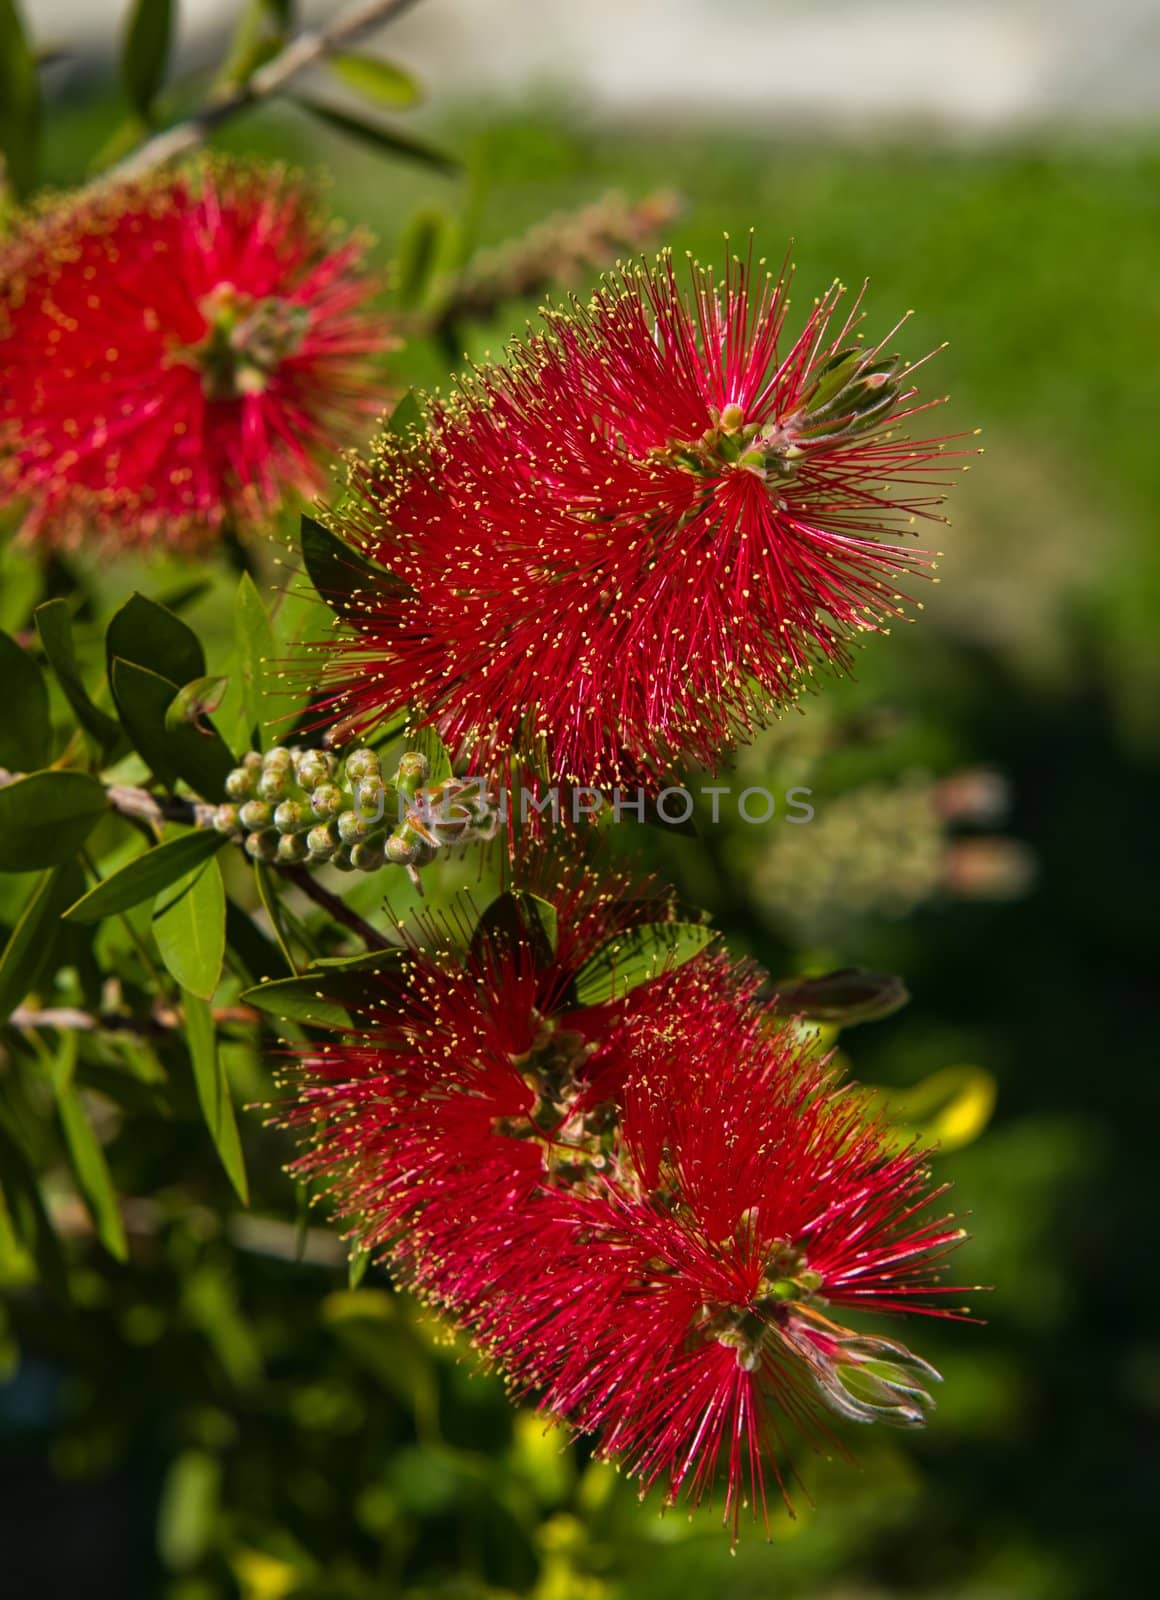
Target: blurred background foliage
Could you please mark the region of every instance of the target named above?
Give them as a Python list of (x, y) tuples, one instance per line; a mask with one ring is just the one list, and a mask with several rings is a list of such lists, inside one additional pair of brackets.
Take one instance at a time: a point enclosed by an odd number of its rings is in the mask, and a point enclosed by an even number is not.
[[(917, 134), (832, 141), (672, 127), (610, 127), (533, 99), (520, 106), (436, 105), (420, 126), (463, 164), (455, 174), (390, 161), (280, 106), (231, 125), (218, 144), (322, 171), (336, 212), (375, 230), (380, 263), (403, 260), (394, 314), (436, 311), (463, 260), (606, 196), (680, 192), (667, 240), (711, 262), (754, 227), (758, 250), (777, 260), (793, 237), (799, 315), (837, 272), (851, 286), (869, 276), (872, 329), (912, 308), (907, 354), (949, 340), (927, 380), (950, 395), (945, 430), (983, 428), (987, 453), (956, 492), (940, 575), (917, 625), (868, 646), (854, 681), (830, 686), (739, 756), (738, 775), (777, 791), (806, 784), (818, 815), (808, 827), (741, 825), (731, 805), (693, 838), (625, 827), (622, 838), (777, 977), (856, 964), (903, 975), (913, 1000), (898, 1014), (840, 1039), (858, 1077), (887, 1087), (900, 1114), (943, 1134), (937, 1169), (970, 1219), (960, 1272), (993, 1290), (975, 1300), (987, 1326), (924, 1326), (918, 1346), (946, 1375), (932, 1427), (912, 1438), (850, 1437), (857, 1463), (802, 1458), (796, 1518), (777, 1512), (771, 1546), (749, 1529), (735, 1555), (712, 1510), (663, 1516), (611, 1470), (545, 1428), (374, 1268), (350, 1289), (345, 1248), (319, 1215), (299, 1218), (283, 1139), (242, 1114), (252, 1207), (241, 1208), (203, 1132), (178, 1040), (87, 1041), (76, 1080), (122, 1196), (127, 1260), (95, 1242), (50, 1104), (35, 1083), (15, 1112), (36, 1135), (69, 1301), (38, 1288), (9, 1230), (0, 1329), (0, 1512), (5, 1596), (166, 1596), (168, 1600), (528, 1596), (535, 1600), (646, 1600), (677, 1595), (1063, 1600), (1135, 1591), (1153, 1554), (1160, 1354), (1149, 1220), (1155, 1182), (1155, 801), (1160, 773), (1160, 653), (1157, 648), (1160, 381), (1160, 134), (1056, 132), (974, 147)], [(133, 586), (180, 605), (217, 672), (228, 659), (236, 570), (159, 558), (110, 566), (79, 552), (42, 569), (9, 544), (0, 554), (0, 625), (24, 635), (33, 602), (68, 595), (82, 649), (98, 649), (101, 625)], [(45, 167), (53, 184), (76, 184), (125, 119), (119, 91), (99, 77), (77, 81), (51, 105)], [(395, 383), (444, 384), (453, 358), (497, 353), (543, 297), (539, 287), (480, 316), (442, 323), (392, 358)], [(226, 1048), (237, 1102), (270, 1096), (270, 1059), (241, 1027)], [(9, 1086), (29, 1081), (30, 1035), (5, 1031)], [(20, 879), (0, 881), (0, 923), (12, 924)], [(313, 612), (289, 601), (286, 632), (310, 630)], [(581, 293), (596, 277), (582, 251), (570, 274)], [(471, 857), (436, 890), (478, 873)], [(382, 884), (356, 885), (369, 911)]]

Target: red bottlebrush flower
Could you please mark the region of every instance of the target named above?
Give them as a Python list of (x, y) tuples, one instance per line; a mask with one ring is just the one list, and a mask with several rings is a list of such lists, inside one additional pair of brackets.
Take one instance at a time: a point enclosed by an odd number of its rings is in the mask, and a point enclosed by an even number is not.
[(599, 890), (589, 871), (573, 871), (546, 893), (556, 908), (560, 940), (551, 958), (531, 938), (478, 940), (468, 958), (414, 951), (409, 977), (356, 1037), (301, 1063), (297, 1104), (286, 1120), (311, 1140), (297, 1170), (327, 1188), (363, 1245), (383, 1248), (402, 1279), (460, 1323), (520, 1390), (539, 1392), (546, 1409), (572, 1427), (599, 1435), (601, 1451), (671, 1497), (702, 1498), (722, 1471), (734, 1530), (745, 1498), (764, 1506), (766, 1458), (776, 1478), (784, 1423), (825, 1439), (828, 1413), (859, 1421), (922, 1422), (936, 1372), (891, 1339), (854, 1332), (833, 1319), (833, 1312), (937, 1310), (937, 1267), (962, 1230), (929, 1210), (942, 1191), (930, 1190), (921, 1152), (893, 1148), (861, 1094), (840, 1088), (807, 1043), (756, 1000), (757, 974), (704, 955), (600, 1008), (578, 1009), (571, 976), (621, 926), (623, 884)]
[(542, 1391), (544, 1408), (574, 1427), (600, 1434), (600, 1454), (617, 1459), (646, 1486), (663, 1483), (669, 1499), (702, 1499), (722, 1470), (726, 1479), (725, 1514), (735, 1529), (745, 1499), (766, 1512), (765, 1461), (781, 1483), (782, 1426), (788, 1422), (818, 1443), (832, 1438), (827, 1416), (910, 1425), (924, 1421), (937, 1372), (891, 1338), (857, 1332), (831, 1319), (831, 1310), (943, 1312), (938, 1268), (963, 1233), (951, 1218), (929, 1211), (944, 1191), (930, 1188), (923, 1151), (893, 1147), (861, 1092), (841, 1088), (808, 1044), (753, 1001), (753, 982), (722, 961), (703, 960), (649, 988), (619, 1046), (630, 1059), (613, 1152), (556, 1202), (551, 1227), (560, 1244), (549, 1271), (521, 1274), (517, 1295), (482, 1300), (469, 1318), (498, 1362), (524, 1386)]
[(837, 286), (818, 303), (796, 340), (783, 349), (786, 287), (734, 262), (721, 285), (698, 266), (684, 292), (667, 254), (654, 270), (634, 269), (607, 280), (587, 307), (547, 313), (548, 332), (512, 346), (507, 367), (478, 371), (449, 402), (433, 404), (427, 440), (406, 446), (387, 438), (376, 459), (355, 469), (352, 540), (403, 581), (358, 595), (346, 648), (329, 645), (330, 712), (358, 726), (408, 706), (480, 767), (542, 738), (554, 777), (611, 783), (691, 759), (710, 766), (727, 743), (794, 699), (819, 663), (848, 664), (851, 639), (903, 614), (900, 576), (926, 559), (889, 538), (933, 510), (943, 459), (938, 441), (908, 442), (896, 430), (917, 411), (910, 367), (880, 344), (864, 350), (853, 330), (859, 311), (839, 317)]
[(266, 521), (290, 493), (312, 494), (322, 486), (321, 460), (336, 448), (360, 415), (374, 411), (368, 357), (389, 346), (382, 327), (363, 307), (374, 286), (361, 267), (362, 241), (338, 241), (315, 213), (307, 192), (283, 171), (204, 162), (191, 172), (165, 174), (67, 199), (28, 219), (0, 249), (0, 496), (27, 500), (26, 537), (73, 545), (94, 537), (119, 545), (204, 543), (224, 528)]
[(300, 1175), (321, 1182), (366, 1248), (390, 1248), (395, 1264), (430, 1296), (461, 1302), (451, 1285), (472, 1255), (469, 1234), (529, 1204), (554, 1167), (568, 1165), (570, 1145), (566, 1125), (579, 1076), (589, 1080), (599, 1071), (628, 1009), (627, 1001), (580, 1008), (572, 988), (576, 972), (630, 919), (667, 914), (663, 901), (642, 899), (640, 887), (623, 874), (598, 873), (581, 859), (563, 862), (542, 854), (534, 864), (521, 860), (522, 881), (550, 907), (557, 931), (553, 951), (530, 911), (508, 896), (506, 923), (487, 916), (464, 957), (451, 946), (466, 943), (467, 928), (428, 920), (407, 953), (404, 975), (368, 987), (366, 1011), (354, 1036), (303, 1060), (295, 1070), (298, 1102), (286, 1122), (310, 1135), (311, 1147), (297, 1162)]

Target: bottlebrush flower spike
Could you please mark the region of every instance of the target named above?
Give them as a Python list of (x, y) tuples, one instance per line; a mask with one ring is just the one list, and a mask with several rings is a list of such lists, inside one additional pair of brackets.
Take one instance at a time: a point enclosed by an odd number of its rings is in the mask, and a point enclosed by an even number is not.
[(363, 241), (337, 239), (316, 213), (307, 191), (285, 171), (204, 161), (191, 171), (161, 175), (64, 199), (25, 221), (0, 248), (0, 497), (27, 501), (26, 538), (73, 546), (93, 537), (121, 546), (206, 543), (224, 529), (265, 522), (291, 493), (315, 493), (323, 484), (321, 464), (346, 438), (359, 417), (376, 409), (368, 358), (389, 346), (384, 327), (364, 309), (375, 285), (362, 269)]
[(512, 345), (507, 366), (475, 372), (450, 400), (433, 403), (427, 439), (406, 446), (387, 436), (376, 458), (355, 468), (348, 536), (403, 582), (365, 587), (347, 613), (354, 630), (343, 647), (328, 643), (329, 713), (360, 727), (407, 706), (480, 767), (542, 740), (555, 778), (607, 784), (692, 761), (712, 766), (726, 744), (797, 698), (820, 663), (847, 666), (853, 638), (905, 614), (901, 578), (928, 559), (895, 541), (917, 517), (934, 518), (947, 465), (939, 440), (911, 443), (897, 430), (919, 411), (911, 367), (889, 349), (895, 330), (869, 349), (859, 343), (860, 295), (844, 317), (837, 284), (814, 307), (797, 339), (784, 344), (788, 284), (730, 261), (723, 283), (695, 264), (686, 291), (667, 253), (654, 268), (628, 268), (607, 279), (588, 306), (545, 312), (548, 331)]
[(497, 1361), (525, 1387), (541, 1391), (545, 1408), (575, 1427), (600, 1434), (600, 1454), (620, 1460), (644, 1485), (663, 1484), (669, 1499), (700, 1500), (725, 1473), (725, 1515), (735, 1529), (745, 1500), (766, 1512), (766, 1461), (780, 1484), (783, 1434), (787, 1424), (817, 1444), (834, 1441), (829, 1418), (913, 1425), (924, 1421), (938, 1373), (895, 1340), (852, 1330), (831, 1319), (831, 1310), (960, 1313), (943, 1309), (938, 1267), (964, 1234), (951, 1218), (930, 1212), (944, 1190), (930, 1187), (923, 1151), (892, 1149), (861, 1092), (842, 1089), (808, 1044), (754, 1002), (754, 980), (720, 960), (703, 960), (646, 990), (620, 1046), (629, 1056), (615, 1150), (556, 1203), (555, 1230), (572, 1225), (572, 1239), (547, 1271), (521, 1280), (519, 1296), (483, 1299), (471, 1319)]

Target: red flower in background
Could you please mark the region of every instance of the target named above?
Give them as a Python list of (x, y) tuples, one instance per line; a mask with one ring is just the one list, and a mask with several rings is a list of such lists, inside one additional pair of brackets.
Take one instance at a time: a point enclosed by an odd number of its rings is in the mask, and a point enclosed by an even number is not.
[(743, 1501), (765, 1508), (765, 1471), (781, 1482), (782, 1431), (788, 1424), (816, 1442), (832, 1439), (827, 1419), (922, 1423), (937, 1373), (894, 1340), (853, 1331), (832, 1318), (835, 1311), (937, 1311), (941, 1259), (963, 1235), (951, 1219), (930, 1211), (943, 1191), (931, 1188), (923, 1151), (894, 1145), (859, 1091), (841, 1089), (808, 1040), (756, 999), (757, 973), (708, 955), (637, 987), (618, 1003), (580, 1008), (574, 975), (611, 936), (625, 937), (624, 883), (600, 886), (589, 868), (572, 868), (542, 889), (559, 918), (556, 953), (537, 947), (537, 937), (478, 936), (468, 958), (415, 950), (382, 1007), (351, 1039), (299, 1064), (297, 1104), (286, 1120), (310, 1140), (296, 1170), (329, 1192), (361, 1244), (381, 1248), (400, 1277), (464, 1327), (517, 1388), (538, 1393), (551, 1415), (599, 1438), (599, 1449), (649, 1485), (698, 1501), (724, 1475), (727, 1513), (735, 1528)]
[(355, 470), (354, 542), (405, 582), (363, 592), (346, 647), (329, 645), (330, 711), (360, 726), (408, 705), (480, 767), (542, 738), (554, 777), (612, 783), (689, 760), (712, 765), (726, 743), (798, 696), (819, 663), (848, 664), (852, 639), (902, 614), (901, 576), (926, 559), (893, 541), (918, 516), (933, 516), (943, 459), (938, 440), (910, 444), (897, 430), (916, 410), (910, 368), (881, 344), (864, 350), (853, 330), (859, 307), (839, 318), (837, 286), (815, 306), (799, 336), (783, 349), (787, 286), (733, 262), (722, 285), (697, 265), (685, 292), (667, 255), (654, 270), (629, 270), (607, 281), (587, 308), (548, 313), (549, 332), (512, 345), (507, 367), (478, 371), (450, 401), (434, 403), (427, 440), (406, 447), (387, 439), (377, 460)]
[(183, 544), (207, 540), (224, 528), (265, 522), (291, 493), (315, 493), (324, 481), (321, 465), (363, 414), (374, 411), (368, 358), (389, 345), (382, 324), (364, 310), (375, 284), (361, 269), (362, 241), (337, 241), (316, 214), (308, 193), (283, 171), (202, 162), (194, 171), (162, 175), (63, 201), (26, 221), (0, 249), (0, 494), (27, 500), (26, 536), (76, 545), (91, 537), (122, 545)]

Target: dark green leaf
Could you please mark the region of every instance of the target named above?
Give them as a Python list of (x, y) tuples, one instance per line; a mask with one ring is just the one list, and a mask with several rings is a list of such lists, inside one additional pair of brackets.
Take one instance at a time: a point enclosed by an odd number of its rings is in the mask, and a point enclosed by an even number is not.
[(0, 1105), (0, 1187), (14, 1234), (36, 1263), (42, 1282), (63, 1300), (68, 1295), (67, 1272), (64, 1257), (41, 1194), (37, 1175), (26, 1154), (24, 1141), (5, 1109)]
[(387, 106), (402, 107), (413, 105), (422, 98), (420, 87), (414, 78), (397, 64), (362, 53), (342, 53), (328, 57), (328, 65), (345, 84), (368, 99)]
[(154, 101), (164, 81), (169, 54), (173, 19), (173, 0), (133, 0), (125, 30), (121, 59), (121, 76), (126, 95), (133, 109), (144, 119), (149, 120)]
[(81, 678), (76, 657), (68, 604), (63, 598), (57, 598), (37, 607), (34, 615), (42, 645), (63, 692), (80, 724), (104, 752), (112, 752), (123, 737), (118, 723), (94, 704), (87, 692)]
[(75, 862), (69, 861), (59, 866), (36, 885), (0, 957), (0, 1019), (7, 1019), (34, 986), (53, 957), (60, 926), (59, 919), (64, 908), (83, 885), (83, 876)]
[(229, 686), (229, 678), (221, 675), (207, 675), (193, 680), (181, 687), (168, 708), (166, 716), (166, 726), (171, 729), (187, 725), (203, 725), (204, 718), (217, 710), (221, 705)]
[(66, 1032), (62, 1037), (52, 1075), (58, 1111), (74, 1174), (99, 1240), (117, 1261), (128, 1260), (128, 1247), (120, 1207), (103, 1149), (86, 1116), (81, 1099), (73, 1080), (77, 1057), (78, 1035)]
[(390, 432), (401, 438), (408, 438), (417, 431), (422, 433), (425, 420), (421, 406), (413, 389), (408, 389), (396, 404), (388, 417), (386, 426)]
[(591, 1006), (622, 998), (640, 984), (674, 969), (703, 951), (716, 936), (714, 930), (698, 924), (675, 922), (643, 924), (624, 929), (601, 946), (578, 971), (575, 980), (577, 998), (580, 1006)]
[(301, 94), (295, 94), (293, 98), (299, 105), (328, 126), (376, 149), (426, 165), (446, 174), (454, 173), (458, 167), (457, 161), (435, 146), (422, 139), (370, 118)]
[(231, 900), (227, 898), (226, 930), (227, 946), (232, 958), (234, 967), (247, 982), (251, 983), (293, 975), (278, 947), (259, 930), (250, 916)]
[(124, 727), (133, 745), (158, 779), (172, 788), (178, 776), (165, 723), (167, 709), (177, 690), (177, 684), (149, 669), (117, 656), (111, 662), (110, 679), (114, 699)]
[[(440, 256), (441, 245), (448, 226), (447, 218), (441, 213), (433, 210), (423, 210), (411, 218), (399, 242), (396, 253), (396, 290), (400, 303), (405, 307), (414, 307), (422, 302), (433, 280)], [(411, 390), (400, 404), (410, 399), (419, 413)], [(388, 424), (395, 432), (393, 417)]]
[(219, 862), (212, 859), (158, 894), (154, 909), (153, 930), (165, 967), (183, 987), (204, 1000), (211, 999), (220, 979), (225, 947), (225, 896)]
[(516, 891), (505, 891), (486, 908), (478, 921), (471, 940), (472, 955), (479, 955), (485, 942), (500, 947), (506, 945), (512, 950), (526, 945), (532, 950), (536, 964), (541, 967), (549, 965), (555, 957), (557, 946), (557, 914), (554, 906), (534, 894)]
[(74, 856), (98, 820), (108, 810), (104, 787), (94, 778), (81, 772), (45, 770), (22, 777), (0, 788), (0, 872), (26, 872), (53, 866)]
[(113, 616), (106, 633), (106, 655), (110, 673), (115, 656), (145, 668), (175, 684), (185, 684), (206, 674), (206, 664), (203, 649), (196, 635), (172, 610), (135, 592)]
[(240, 664), (242, 707), (247, 740), (255, 739), (260, 750), (270, 712), (270, 689), (274, 673), (273, 660), (278, 651), (266, 608), (250, 575), (246, 572), (241, 578), (236, 598), (234, 616), (237, 657)]
[(823, 976), (780, 982), (774, 988), (778, 1008), (782, 1012), (802, 1015), (812, 1020), (848, 1026), (881, 1019), (893, 1014), (908, 1002), (910, 997), (901, 977), (858, 968), (846, 968)]
[(285, 962), (291, 973), (296, 973), (297, 969), (276, 885), (277, 879), (266, 864), (257, 861), (255, 865), (255, 882), (262, 905), (267, 914)]
[(47, 688), (39, 665), (6, 633), (0, 631), (0, 682), (3, 686), (4, 710), (0, 722), (0, 766), (26, 771), (43, 767), (51, 757), (51, 731)]
[(35, 186), (38, 177), (41, 114), (40, 93), (36, 57), (29, 44), (15, 0), (0, 0), (0, 152), (11, 188), (18, 198), (24, 198)]
[(244, 1002), (279, 1019), (298, 1022), (325, 1029), (346, 1029), (350, 1027), (350, 1017), (345, 1007), (324, 992), (325, 975), (304, 976), (272, 981), (257, 985), (243, 992)]
[(168, 840), (131, 861), (91, 889), (64, 912), (65, 920), (81, 923), (95, 922), (109, 915), (124, 911), (156, 895), (204, 862), (226, 843), (226, 837), (209, 829), (201, 829)]
[(224, 798), (224, 782), (236, 763), (232, 752), (208, 717), (215, 696), (220, 696), (227, 679), (203, 677), (181, 687), (166, 709), (164, 733), (168, 754), (177, 773), (207, 801), (216, 802)]
[(187, 990), (183, 996), (188, 1041), (198, 1097), (206, 1123), (223, 1166), (237, 1194), (244, 1204), (248, 1204), (249, 1198), (243, 1155), (228, 1081), (216, 1042), (213, 1016), (206, 999)]
[(318, 594), (340, 616), (358, 615), (360, 594), (368, 589), (372, 591), (385, 589), (389, 592), (406, 592), (406, 584), (341, 541), (329, 530), (309, 516), (303, 515), (301, 522), (301, 546), (304, 566)]

